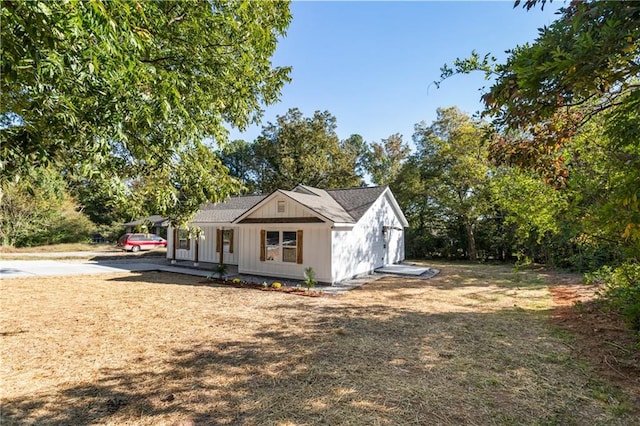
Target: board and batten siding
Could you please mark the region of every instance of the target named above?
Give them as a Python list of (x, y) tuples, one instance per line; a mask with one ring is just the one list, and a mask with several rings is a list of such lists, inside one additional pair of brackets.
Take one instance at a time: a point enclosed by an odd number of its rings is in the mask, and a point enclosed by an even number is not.
[[(199, 224), (195, 223), (193, 225), (200, 227), (202, 231), (199, 237), (198, 256), (198, 262), (219, 263), (219, 254), (217, 251), (217, 229), (234, 230), (234, 248), (233, 253), (224, 252), (223, 263), (231, 265), (237, 265), (239, 256), (237, 248), (238, 246), (238, 237), (239, 231), (238, 227), (233, 227), (226, 224), (207, 224), (203, 223)], [(190, 250), (180, 249), (176, 249), (176, 260), (188, 260), (195, 261), (195, 242), (196, 236), (191, 236), (190, 241)], [(172, 255), (173, 239), (173, 228), (169, 227), (167, 238), (167, 258), (171, 259)]]
[[(316, 273), (316, 278), (319, 282), (332, 283), (331, 272), (331, 256), (330, 251), (331, 247), (330, 228), (329, 224), (296, 224), (276, 223), (272, 224), (256, 224), (240, 226), (238, 244), (239, 257), (238, 270), (241, 274), (278, 277), (303, 280), (305, 268), (312, 267)], [(303, 231), (302, 246), (302, 252), (303, 260), (301, 264), (278, 261), (260, 261), (261, 239), (261, 230), (270, 231)]]
[[(351, 230), (334, 229), (332, 233), (332, 282), (338, 282), (362, 274), (369, 273), (387, 264), (400, 262), (404, 260), (404, 229), (402, 223), (396, 214), (389, 200), (386, 193), (375, 202)], [(383, 233), (384, 226), (388, 227), (387, 232)]]
[[(285, 196), (280, 195), (277, 196), (254, 212), (247, 216), (248, 219), (285, 218), (314, 218), (317, 216), (301, 205), (297, 202)], [(278, 212), (278, 202), (284, 202), (284, 212)]]
[(229, 265), (238, 265), (238, 235), (239, 231), (238, 227), (233, 227), (226, 224), (206, 224), (194, 224), (201, 228), (202, 232), (200, 236), (199, 253), (199, 262), (219, 263), (220, 259), (217, 244), (217, 231), (222, 229), (227, 230), (233, 230), (234, 235), (233, 240), (233, 253), (225, 252), (223, 255), (223, 263)]
[[(189, 250), (183, 249), (176, 249), (175, 253), (176, 257), (176, 260), (193, 260), (195, 253), (195, 241), (193, 237), (189, 239), (190, 246)], [(173, 246), (175, 243), (173, 236), (174, 236), (174, 227), (168, 226), (167, 237), (167, 258), (172, 260)]]

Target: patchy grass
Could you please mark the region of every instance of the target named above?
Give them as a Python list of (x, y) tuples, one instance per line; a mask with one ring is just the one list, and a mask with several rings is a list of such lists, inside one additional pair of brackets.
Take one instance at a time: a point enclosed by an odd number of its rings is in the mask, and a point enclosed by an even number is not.
[(0, 281), (0, 332), (2, 424), (47, 423), (82, 424), (258, 424), (287, 425), (320, 424), (635, 424), (640, 404), (632, 389), (622, 389), (600, 376), (592, 364), (577, 356), (568, 341), (575, 343), (574, 333), (552, 323), (553, 301), (548, 286), (557, 282), (566, 283), (575, 278), (539, 269), (520, 271), (517, 283), (510, 267), (438, 264), (441, 273), (432, 280), (386, 278), (342, 296), (330, 298), (299, 298), (280, 293), (198, 284), (198, 278), (164, 273), (153, 273), (36, 279), (13, 279)]

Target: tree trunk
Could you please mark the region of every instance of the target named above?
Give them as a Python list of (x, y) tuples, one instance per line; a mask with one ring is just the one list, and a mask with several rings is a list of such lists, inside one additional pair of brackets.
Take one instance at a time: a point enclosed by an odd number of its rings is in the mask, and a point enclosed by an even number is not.
[(477, 261), (478, 259), (476, 245), (474, 232), (473, 228), (473, 224), (465, 220), (465, 228), (467, 236), (468, 244), (469, 259), (472, 261)]

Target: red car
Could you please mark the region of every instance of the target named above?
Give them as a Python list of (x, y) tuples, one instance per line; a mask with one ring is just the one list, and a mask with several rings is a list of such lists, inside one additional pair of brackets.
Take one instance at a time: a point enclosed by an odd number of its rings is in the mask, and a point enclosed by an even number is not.
[(167, 246), (167, 241), (163, 238), (155, 234), (128, 233), (118, 238), (117, 246), (122, 249), (128, 251), (137, 252), (141, 250), (150, 250)]

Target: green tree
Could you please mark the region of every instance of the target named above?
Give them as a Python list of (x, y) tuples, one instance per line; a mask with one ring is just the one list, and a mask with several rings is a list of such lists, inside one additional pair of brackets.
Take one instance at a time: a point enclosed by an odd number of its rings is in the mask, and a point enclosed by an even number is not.
[[(560, 17), (548, 27), (540, 29), (540, 35), (533, 43), (519, 46), (508, 52), (509, 56), (503, 64), (495, 64), (495, 59), (488, 54), (483, 57), (474, 52), (469, 58), (455, 60), (453, 66), (444, 65), (439, 83), (457, 73), (467, 73), (479, 70), (495, 81), (483, 98), (488, 113), (496, 117), (496, 122), (510, 129), (525, 129), (551, 119), (555, 115), (570, 108), (575, 108), (577, 124), (583, 124), (593, 117), (615, 106), (623, 104), (632, 109), (639, 109), (640, 67), (640, 5), (636, 2), (578, 0), (561, 9)], [(523, 3), (528, 10), (541, 1), (531, 0)]]
[(327, 111), (316, 111), (312, 117), (304, 117), (301, 111), (295, 108), (290, 110), (283, 116), (278, 116), (276, 124), (270, 123), (263, 127), (262, 134), (254, 141), (254, 150), (256, 165), (257, 186), (261, 192), (270, 192), (276, 189), (290, 189), (299, 183), (323, 188), (351, 187), (360, 184), (361, 179), (353, 168), (357, 161), (357, 151), (350, 148), (345, 151), (346, 143), (341, 143), (336, 133), (336, 118)]
[[(573, 139), (563, 154), (566, 158), (568, 177), (568, 186), (564, 191), (569, 199), (572, 210), (570, 219), (577, 228), (574, 239), (578, 242), (572, 263), (579, 269), (593, 269), (606, 263), (615, 264), (628, 259), (637, 259), (640, 252), (640, 145), (637, 140), (640, 136), (640, 129), (630, 123), (640, 121), (640, 111), (619, 111), (617, 107), (587, 123)], [(622, 125), (628, 131), (621, 133), (619, 127), (622, 120), (630, 120)], [(618, 114), (623, 116), (611, 117)]]
[(369, 148), (364, 157), (364, 167), (371, 177), (373, 182), (377, 185), (387, 185), (397, 176), (403, 163), (410, 154), (410, 147), (402, 141), (402, 135), (396, 133), (390, 136), (386, 139), (382, 139), (380, 143), (376, 142), (370, 144)]
[(533, 172), (513, 167), (499, 167), (492, 174), (490, 181), (491, 198), (504, 220), (505, 229), (511, 231), (513, 235), (511, 250), (516, 251), (518, 256), (527, 257), (533, 260), (552, 262), (556, 260), (550, 252), (552, 239), (561, 233), (566, 222), (569, 208), (569, 201), (566, 193), (556, 190), (542, 181), (538, 175)]
[(487, 137), (488, 127), (485, 123), (472, 119), (454, 106), (446, 109), (438, 108), (436, 120), (428, 126), (426, 122), (417, 123), (413, 137), (418, 150), (415, 155), (421, 177), (423, 194), (414, 194), (423, 198), (432, 211), (438, 209), (450, 224), (457, 222), (463, 226), (467, 247), (468, 258), (477, 261), (476, 232), (479, 220), (490, 210), (489, 181), (489, 167), (487, 149)]
[[(179, 165), (172, 173), (184, 181), (198, 181), (193, 173), (200, 173), (199, 179), (215, 184), (208, 191), (191, 191), (190, 197), (224, 196), (232, 190), (229, 179), (213, 180), (223, 169), (214, 171), (185, 162), (176, 163), (175, 157), (206, 159), (207, 164), (215, 165), (215, 161), (202, 148), (200, 141), (208, 137), (220, 143), (226, 138), (225, 122), (240, 128), (260, 119), (261, 105), (275, 102), (283, 85), (288, 79), (288, 68), (273, 67), (270, 60), (279, 37), (283, 36), (291, 18), (288, 2), (265, 2), (210, 0), (169, 2), (142, 0), (134, 3), (123, 0), (67, 1), (49, 2), (16, 0), (1, 3), (2, 72), (2, 102), (0, 107), (1, 179), (6, 180), (47, 163), (89, 177), (96, 175), (123, 175), (123, 166), (148, 176), (157, 182), (168, 175), (167, 167)], [(174, 194), (187, 194), (183, 187), (165, 184), (157, 187), (158, 211), (186, 218), (205, 198), (186, 202)]]
[[(503, 64), (493, 64), (488, 55), (483, 58), (474, 53), (470, 58), (455, 61), (453, 67), (443, 66), (442, 80), (453, 74), (481, 70), (496, 81), (483, 97), (487, 114), (493, 116), (500, 130), (491, 148), (493, 157), (497, 162), (535, 169), (557, 186), (566, 186), (569, 173), (566, 150), (570, 149), (576, 135), (593, 134), (588, 127), (596, 122), (599, 127), (598, 140), (607, 140), (605, 150), (610, 157), (624, 159), (617, 162), (618, 168), (607, 168), (617, 182), (616, 191), (611, 192), (611, 201), (616, 203), (616, 207), (609, 210), (612, 214), (616, 209), (627, 212), (624, 216), (628, 220), (620, 232), (620, 237), (640, 240), (640, 210), (638, 203), (639, 161), (638, 112), (640, 108), (640, 4), (636, 2), (596, 1), (576, 1), (561, 10), (560, 17), (547, 28), (543, 28), (534, 43), (516, 47)], [(523, 3), (527, 10), (541, 2), (531, 0)]]
[(147, 208), (139, 215), (139, 209), (132, 206), (141, 203), (135, 195), (131, 195), (130, 188), (135, 188), (135, 181), (124, 182), (118, 177), (111, 176), (105, 179), (95, 175), (90, 179), (75, 176), (68, 178), (67, 186), (70, 195), (77, 204), (78, 208), (85, 215), (95, 224), (96, 231), (109, 241), (115, 241), (123, 232), (123, 223), (151, 215), (157, 212), (149, 202), (142, 204)]
[(17, 247), (70, 242), (77, 242), (86, 240), (95, 229), (94, 225), (77, 207), (74, 201), (66, 191), (64, 180), (57, 170), (49, 168), (41, 168), (18, 180), (12, 181), (5, 181), (0, 184), (0, 241), (1, 245)]
[[(488, 55), (482, 58), (474, 52), (470, 58), (455, 61), (453, 67), (443, 66), (441, 81), (454, 74), (482, 70), (495, 81), (483, 98), (487, 113), (493, 116), (500, 132), (492, 147), (493, 157), (502, 164), (512, 164), (541, 171), (547, 179), (568, 192), (571, 212), (567, 219), (575, 224), (576, 230), (567, 234), (564, 243), (573, 243), (581, 258), (584, 247), (589, 247), (591, 260), (586, 262), (588, 269), (609, 261), (616, 269), (609, 268), (608, 279), (614, 290), (607, 294), (615, 295), (617, 305), (635, 312), (633, 322), (637, 328), (640, 309), (640, 292), (627, 290), (635, 288), (640, 280), (637, 267), (640, 247), (640, 130), (638, 125), (640, 106), (640, 2), (631, 2), (578, 0), (570, 3), (550, 26), (540, 30), (540, 35), (533, 43), (513, 48), (504, 64), (494, 64)], [(523, 5), (528, 9), (542, 2), (527, 0)]]
[(395, 179), (389, 184), (410, 225), (406, 232), (405, 250), (408, 257), (418, 258), (429, 257), (449, 257), (453, 255), (451, 251), (451, 240), (448, 234), (448, 219), (432, 195), (429, 186), (429, 181), (422, 177), (420, 156), (413, 154), (405, 161)]
[(218, 153), (222, 162), (229, 170), (229, 174), (240, 181), (244, 188), (241, 192), (250, 194), (257, 192), (257, 181), (256, 166), (254, 156), (254, 148), (253, 144), (243, 140), (234, 140), (222, 148)]
[[(496, 66), (490, 71), (496, 75), (496, 81), (484, 97), (489, 112), (498, 116), (499, 122), (511, 128), (524, 128), (549, 119), (566, 108), (576, 108), (581, 125), (594, 116), (622, 103), (640, 109), (639, 83), (640, 71), (640, 5), (636, 2), (600, 1), (574, 1), (561, 10), (561, 16), (547, 28), (540, 30), (540, 35), (533, 44), (521, 46), (513, 50), (505, 63)], [(531, 7), (534, 3), (529, 1), (526, 6)]]
[[(616, 131), (621, 135), (632, 133), (638, 126), (624, 117), (640, 109), (640, 4), (636, 2), (602, 1), (572, 1), (568, 7), (561, 9), (560, 17), (548, 27), (540, 29), (540, 34), (534, 42), (512, 49), (505, 63), (497, 64), (488, 54), (483, 57), (474, 52), (468, 59), (457, 59), (452, 67), (444, 65), (439, 84), (453, 74), (480, 70), (486, 73), (486, 77), (495, 81), (483, 98), (486, 114), (494, 117), (494, 123), (501, 129), (492, 149), (496, 161), (541, 170), (550, 182), (565, 184), (567, 171), (560, 153), (580, 128), (597, 116), (607, 115), (614, 120)], [(529, 9), (542, 1), (530, 0), (523, 3)]]
[[(227, 192), (234, 193), (240, 192), (241, 186), (240, 181), (230, 176), (228, 170), (221, 161), (209, 147), (200, 143), (195, 143), (184, 147), (175, 153), (169, 161), (163, 162), (162, 168), (148, 174), (141, 174), (136, 187), (129, 191), (138, 201), (139, 212), (144, 212), (145, 206), (139, 203), (148, 202), (157, 208), (161, 215), (171, 210), (174, 223), (185, 224), (199, 208), (203, 199), (213, 203), (225, 200)], [(225, 188), (225, 192), (221, 193), (220, 188)]]
[(344, 159), (352, 163), (351, 167), (355, 172), (355, 173), (361, 180), (360, 185), (365, 185), (363, 178), (367, 172), (366, 167), (366, 158), (368, 150), (368, 145), (361, 135), (357, 134), (353, 134), (341, 142), (341, 147), (346, 154)]

